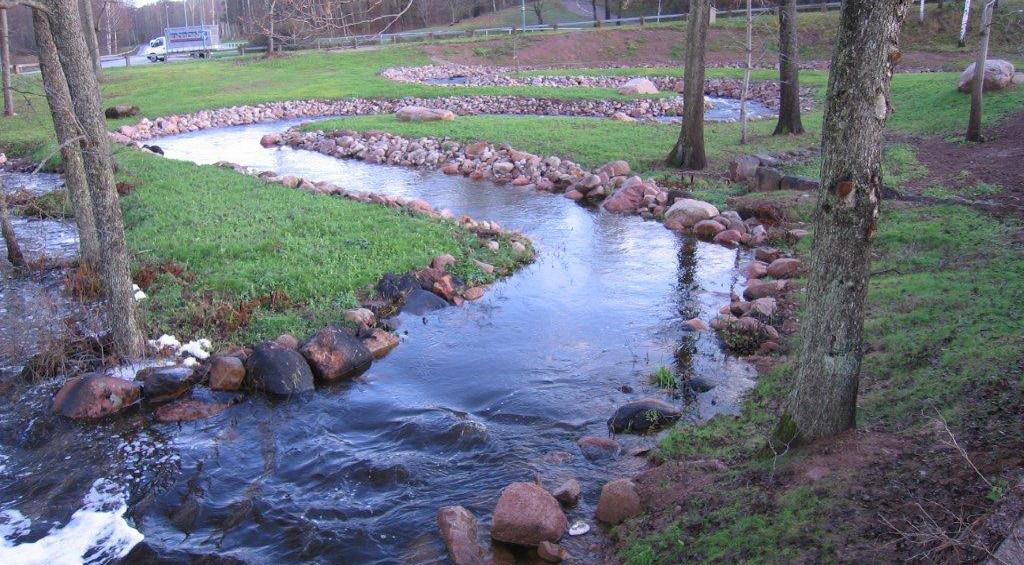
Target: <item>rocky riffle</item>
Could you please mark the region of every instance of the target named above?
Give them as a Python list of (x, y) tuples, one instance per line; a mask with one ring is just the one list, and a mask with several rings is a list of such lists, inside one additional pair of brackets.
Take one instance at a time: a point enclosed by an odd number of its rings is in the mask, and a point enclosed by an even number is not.
[[(562, 88), (597, 88), (620, 89), (629, 83), (641, 80), (649, 80), (660, 92), (682, 92), (683, 82), (679, 77), (648, 75), (617, 76), (613, 75), (546, 75), (526, 76), (519, 74), (525, 69), (449, 64), (413, 67), (401, 67), (385, 69), (380, 75), (394, 81), (428, 84), (436, 84), (443, 80), (445, 85), (479, 87), (486, 86), (508, 87), (521, 86), (532, 86)], [(748, 99), (757, 101), (774, 110), (779, 108), (779, 83), (775, 81), (755, 81), (750, 84)], [(705, 80), (704, 95), (709, 96), (739, 99), (742, 93), (742, 81), (738, 79), (722, 78), (713, 78)], [(812, 101), (812, 90), (802, 89), (803, 104), (809, 107)], [(650, 91), (639, 91), (633, 93), (653, 93)]]

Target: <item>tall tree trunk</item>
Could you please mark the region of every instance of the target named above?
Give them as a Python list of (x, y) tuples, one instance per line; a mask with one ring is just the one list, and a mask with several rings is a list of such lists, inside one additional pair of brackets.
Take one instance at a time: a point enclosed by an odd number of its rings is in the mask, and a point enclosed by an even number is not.
[(7, 256), (8, 261), (15, 267), (21, 268), (25, 266), (25, 261), (16, 238), (10, 219), (6, 196), (6, 190), (3, 179), (0, 177), (0, 232), (5, 240)]
[(592, 0), (592, 4), (593, 16), (594, 21), (598, 21), (599, 17), (597, 4), (597, 0)]
[(2, 65), (2, 78), (3, 116), (12, 116), (15, 114), (12, 94), (11, 79), (11, 71), (12, 61), (10, 53), (8, 21), (6, 8), (0, 8), (0, 65)]
[(611, 18), (611, 12), (610, 1), (612, 0), (605, 0), (604, 3), (604, 19), (606, 20), (610, 20)]
[(834, 435), (854, 426), (862, 355), (864, 306), (868, 287), (871, 247), (878, 219), (882, 185), (882, 151), (884, 126), (891, 111), (890, 86), (894, 66), (900, 58), (898, 47), (901, 26), (912, 0), (845, 0), (842, 4), (838, 34), (831, 62), (821, 146), (822, 166), (807, 289), (794, 387), (774, 438), (785, 446)]
[(741, 133), (740, 144), (746, 144), (748, 139), (748, 106), (749, 88), (752, 70), (752, 55), (753, 51), (752, 32), (753, 25), (752, 0), (746, 0), (746, 20), (745, 24), (746, 30), (746, 42), (745, 46), (746, 52), (744, 75), (741, 96), (740, 118), (741, 122)]
[(779, 118), (773, 135), (788, 134), (802, 134), (804, 131), (801, 120), (799, 84), (799, 65), (797, 49), (797, 21), (796, 0), (786, 0), (779, 8), (780, 40), (779, 62), (780, 76), (780, 101)]
[(81, 259), (86, 263), (97, 266), (100, 260), (100, 248), (86, 174), (82, 157), (80, 140), (82, 133), (77, 124), (72, 105), (68, 84), (59, 60), (47, 16), (38, 9), (33, 9), (33, 27), (37, 43), (39, 64), (48, 104), (52, 115), (63, 164), (65, 182), (74, 211), (79, 234)]
[(679, 138), (666, 160), (668, 165), (691, 170), (704, 169), (707, 165), (704, 142), (704, 112), (705, 52), (710, 14), (710, 0), (691, 0), (688, 18), (686, 56), (684, 75), (684, 115)]
[(990, 0), (984, 5), (979, 49), (976, 61), (972, 89), (970, 114), (966, 137), (967, 141), (976, 142), (982, 141), (981, 127), (983, 108), (983, 92), (991, 25), (995, 0)]
[(961, 24), (960, 33), (958, 39), (958, 45), (963, 48), (966, 44), (966, 38), (968, 27), (971, 3), (971, 0), (965, 0)]
[(81, 19), (81, 23), (93, 69), (96, 76), (99, 76), (101, 70), (99, 46), (97, 38), (95, 22), (91, 0), (79, 0)]
[[(114, 354), (129, 359), (139, 358), (143, 350), (143, 340), (135, 313), (134, 296), (129, 268), (129, 257), (125, 240), (122, 215), (114, 182), (110, 141), (106, 128), (98, 80), (90, 64), (89, 53), (75, 0), (50, 0), (54, 9), (50, 17), (51, 31), (68, 84), (75, 115), (85, 137), (81, 144), (101, 250), (100, 273), (102, 277), (107, 318), (112, 330)], [(53, 116), (55, 121), (62, 116)]]

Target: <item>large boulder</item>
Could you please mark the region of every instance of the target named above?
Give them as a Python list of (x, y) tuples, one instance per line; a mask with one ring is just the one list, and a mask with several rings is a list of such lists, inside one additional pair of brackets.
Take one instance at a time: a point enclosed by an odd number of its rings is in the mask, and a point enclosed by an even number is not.
[[(988, 59), (985, 65), (983, 91), (1001, 90), (1007, 88), (1013, 84), (1015, 72), (1014, 66), (1008, 61), (996, 59)], [(976, 63), (971, 63), (960, 76), (958, 89), (962, 92), (967, 93), (971, 92), (975, 73)]]
[(449, 110), (435, 109), (418, 106), (405, 106), (396, 111), (396, 117), (398, 121), (411, 122), (444, 121), (451, 121), (455, 119), (455, 114)]
[(141, 382), (143, 395), (146, 401), (150, 403), (161, 403), (172, 400), (186, 392), (194, 383), (193, 377), (194, 373), (192, 369), (185, 367), (171, 366), (173, 367), (148, 367), (141, 370), (135, 375), (135, 380)]
[(557, 542), (562, 536), (567, 528), (567, 520), (557, 500), (549, 493), (537, 484), (522, 482), (515, 482), (503, 489), (495, 508), (492, 519), (491, 536), (495, 540), (518, 545), (535, 547), (543, 541)]
[(638, 493), (636, 484), (628, 479), (618, 479), (606, 483), (602, 488), (595, 517), (600, 521), (612, 525), (620, 524), (627, 519), (642, 514), (641, 500)]
[(701, 221), (712, 219), (719, 215), (718, 209), (712, 204), (699, 200), (687, 198), (682, 198), (677, 200), (665, 213), (666, 224), (671, 221), (684, 228), (689, 228)]
[(440, 509), (437, 516), (438, 528), (447, 548), (450, 559), (456, 565), (479, 565), (485, 562), (485, 553), (478, 541), (478, 523), (476, 518), (465, 508), (461, 506), (447, 506)]
[(403, 313), (411, 314), (417, 316), (422, 316), (428, 313), (448, 307), (449, 303), (442, 298), (432, 292), (418, 288), (409, 293), (402, 308)]
[(53, 399), (53, 411), (67, 417), (77, 419), (98, 419), (119, 412), (138, 400), (141, 394), (141, 388), (138, 383), (95, 373), (91, 373), (68, 380)]
[(620, 87), (618, 89), (618, 93), (622, 95), (653, 94), (659, 93), (659, 90), (653, 82), (646, 78), (638, 77), (629, 80)]
[(680, 419), (682, 413), (671, 404), (656, 398), (644, 398), (626, 404), (618, 408), (608, 422), (609, 429), (615, 433), (625, 432), (642, 433), (656, 430), (671, 424)]
[(310, 366), (298, 351), (285, 347), (275, 342), (265, 342), (255, 347), (253, 354), (249, 356), (245, 363), (247, 377), (253, 388), (277, 395), (286, 396), (314, 390), (314, 379)]
[(370, 351), (363, 342), (347, 332), (336, 327), (331, 326), (323, 329), (312, 337), (301, 347), (299, 351), (309, 364), (317, 378), (329, 382), (341, 379), (358, 377), (370, 367), (373, 357)]
[(644, 195), (644, 185), (642, 179), (637, 175), (626, 180), (619, 189), (604, 201), (603, 206), (607, 211), (618, 213), (629, 213), (634, 211), (640, 207), (643, 203)]

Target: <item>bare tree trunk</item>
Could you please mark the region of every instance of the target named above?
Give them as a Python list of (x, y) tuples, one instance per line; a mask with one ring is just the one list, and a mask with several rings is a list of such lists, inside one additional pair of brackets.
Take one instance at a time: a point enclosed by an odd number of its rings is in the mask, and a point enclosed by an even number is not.
[(10, 219), (6, 196), (6, 190), (3, 179), (0, 177), (0, 231), (5, 241), (8, 261), (15, 267), (23, 268), (26, 264), (15, 235)]
[(958, 43), (959, 47), (964, 47), (966, 44), (966, 38), (968, 27), (971, 3), (971, 0), (965, 0)]
[(982, 21), (980, 45), (976, 61), (972, 86), (970, 116), (966, 136), (967, 141), (976, 142), (983, 141), (981, 131), (983, 108), (983, 98), (984, 80), (989, 46), (990, 32), (995, 1), (989, 0), (984, 7)]
[(666, 160), (668, 165), (693, 170), (704, 169), (707, 165), (704, 142), (704, 112), (705, 52), (710, 14), (710, 0), (691, 0), (688, 18), (686, 57), (684, 76), (684, 117), (679, 138)]
[(752, 0), (746, 0), (746, 55), (744, 76), (741, 94), (741, 106), (740, 110), (741, 130), (741, 135), (740, 144), (746, 144), (748, 139), (748, 107), (749, 87), (751, 78), (753, 45), (752, 38), (753, 17), (752, 10)]
[(592, 0), (593, 19), (594, 21), (598, 21), (599, 17), (597, 4), (597, 0)]
[(843, 1), (835, 49), (832, 56), (821, 145), (822, 162), (821, 179), (810, 259), (810, 267), (793, 392), (774, 436), (783, 446), (833, 436), (854, 426), (863, 341), (864, 305), (868, 287), (871, 247), (878, 218), (882, 184), (882, 151), (884, 126), (891, 111), (890, 86), (894, 66), (900, 58), (898, 44), (901, 27), (912, 0), (847, 0)]
[(91, 59), (93, 69), (96, 76), (99, 76), (101, 70), (99, 49), (91, 0), (79, 0), (82, 25), (86, 43), (88, 47), (88, 53)]
[(56, 48), (46, 15), (38, 9), (33, 9), (33, 27), (38, 48), (38, 58), (44, 89), (53, 119), (63, 165), (65, 182), (74, 211), (79, 235), (81, 260), (96, 267), (101, 259), (98, 237), (84, 164), (82, 157), (80, 140), (82, 133), (77, 126), (67, 80), (61, 67)]
[(779, 8), (780, 38), (779, 67), (780, 71), (780, 101), (779, 118), (773, 135), (790, 134), (802, 134), (804, 130), (801, 120), (799, 84), (799, 66), (797, 48), (797, 21), (796, 0), (786, 0)]
[[(50, 0), (54, 9), (50, 19), (51, 29), (60, 60), (67, 79), (74, 111), (85, 137), (82, 143), (83, 156), (101, 249), (100, 273), (102, 277), (107, 318), (112, 330), (114, 354), (125, 358), (133, 359), (142, 356), (143, 340), (135, 314), (135, 305), (122, 217), (113, 176), (110, 140), (105, 126), (98, 80), (91, 67), (81, 20), (74, 0)], [(55, 115), (54, 120), (63, 118)]]
[(11, 116), (15, 115), (11, 83), (11, 71), (12, 61), (10, 53), (8, 22), (6, 8), (0, 8), (0, 64), (2, 64), (2, 86), (3, 102), (4, 106), (3, 111), (3, 116)]
[(925, 20), (925, 0), (920, 0), (919, 13), (919, 22), (923, 23)]
[(611, 18), (611, 13), (610, 0), (605, 0), (604, 3), (604, 19), (606, 20), (610, 20)]

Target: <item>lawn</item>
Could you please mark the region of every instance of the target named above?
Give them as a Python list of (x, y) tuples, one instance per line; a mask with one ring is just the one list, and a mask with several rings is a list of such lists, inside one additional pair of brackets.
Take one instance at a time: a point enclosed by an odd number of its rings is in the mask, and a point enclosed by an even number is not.
[(137, 277), (144, 269), (157, 276), (143, 305), (152, 334), (175, 331), (245, 343), (289, 333), (301, 336), (324, 325), (341, 322), (343, 310), (358, 306), (358, 294), (371, 288), (384, 273), (405, 273), (428, 264), (435, 255), (447, 253), (461, 259), (453, 272), (470, 284), (490, 282), (494, 277), (481, 271), (471, 259), (493, 264), (499, 272), (508, 272), (518, 263), (506, 244), (499, 253), (486, 248), (475, 235), (449, 221), (440, 221), (387, 208), (326, 196), (315, 196), (213, 166), (198, 166), (138, 152), (122, 152), (117, 156), (123, 167), (118, 179), (137, 186), (122, 202), (129, 244), (135, 258)]

